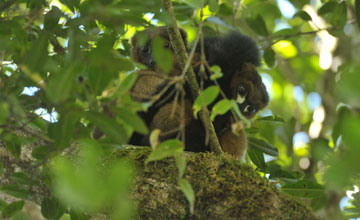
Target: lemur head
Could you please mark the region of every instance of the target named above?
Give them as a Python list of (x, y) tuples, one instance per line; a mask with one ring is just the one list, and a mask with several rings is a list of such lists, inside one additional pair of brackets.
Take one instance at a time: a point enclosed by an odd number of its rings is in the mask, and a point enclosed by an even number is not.
[[(145, 29), (145, 30), (138, 32), (133, 36), (131, 40), (132, 48), (132, 52), (131, 54), (134, 60), (138, 62), (143, 64), (152, 69), (155, 69), (155, 65), (156, 65), (152, 52), (152, 44), (151, 46), (152, 40), (156, 37), (161, 37), (164, 41), (164, 48), (168, 48), (172, 51), (174, 50), (173, 49), (171, 45), (170, 38), (166, 26), (163, 26), (159, 27), (150, 27)], [(180, 27), (180, 32), (184, 41), (185, 45), (186, 47), (187, 45), (187, 36), (186, 32), (182, 29)], [(147, 38), (146, 39), (145, 43), (144, 43), (140, 45), (139, 36), (142, 35)]]
[(257, 71), (254, 65), (246, 63), (241, 71), (237, 71), (233, 74), (230, 85), (230, 97), (235, 100), (238, 104), (243, 115), (249, 119), (255, 116), (257, 112), (264, 108), (269, 102), (269, 97), (264, 84), (263, 83), (260, 76)]

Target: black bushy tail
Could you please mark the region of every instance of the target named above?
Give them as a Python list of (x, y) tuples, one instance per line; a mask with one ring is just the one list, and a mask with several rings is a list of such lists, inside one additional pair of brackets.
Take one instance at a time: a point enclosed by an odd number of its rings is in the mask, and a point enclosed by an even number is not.
[[(260, 61), (258, 48), (255, 42), (249, 37), (238, 32), (233, 31), (223, 36), (207, 37), (204, 40), (205, 55), (210, 66), (217, 65), (221, 67), (224, 73), (228, 71), (235, 71), (241, 69), (245, 63), (250, 63), (256, 66), (259, 66)], [(200, 52), (200, 46), (197, 47), (197, 52)]]

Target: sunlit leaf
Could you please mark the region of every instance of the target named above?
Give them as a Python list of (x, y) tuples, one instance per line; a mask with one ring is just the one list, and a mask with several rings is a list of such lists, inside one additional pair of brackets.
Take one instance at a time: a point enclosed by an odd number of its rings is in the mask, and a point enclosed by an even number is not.
[(230, 101), (225, 99), (222, 100), (216, 103), (212, 109), (211, 115), (210, 119), (213, 121), (217, 115), (222, 115), (229, 111), (230, 110), (232, 106)]
[(223, 75), (220, 67), (216, 65), (215, 65), (210, 68), (210, 72), (212, 73), (210, 77), (211, 80), (215, 80), (221, 78)]
[(197, 118), (197, 113), (201, 110), (204, 105), (205, 107), (213, 102), (217, 97), (219, 93), (219, 89), (215, 86), (211, 86), (202, 91), (201, 93), (196, 99), (193, 105), (194, 115), (195, 118)]

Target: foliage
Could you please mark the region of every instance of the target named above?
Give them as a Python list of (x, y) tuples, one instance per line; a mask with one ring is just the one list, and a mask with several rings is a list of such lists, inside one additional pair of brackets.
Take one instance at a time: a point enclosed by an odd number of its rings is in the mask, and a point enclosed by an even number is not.
[[(162, 9), (162, 2), (158, 0), (122, 0), (106, 1), (84, 0), (5, 0), (0, 3), (0, 144), (16, 158), (21, 158), (25, 146), (31, 146), (33, 167), (52, 190), (42, 204), (42, 214), (49, 219), (59, 219), (67, 209), (72, 219), (87, 219), (82, 212), (90, 214), (110, 206), (116, 211), (112, 217), (125, 219), (131, 217), (131, 203), (126, 199), (129, 188), (128, 184), (135, 171), (125, 161), (119, 160), (105, 171), (98, 167), (103, 157), (127, 142), (133, 132), (148, 133), (148, 129), (136, 113), (148, 108), (151, 103), (140, 103), (132, 101), (129, 91), (136, 78), (135, 67), (140, 67), (130, 59), (130, 38), (136, 31), (150, 25), (164, 25), (170, 23), (169, 15)], [(332, 1), (316, 1), (212, 0), (198, 1), (172, 1), (179, 25), (187, 31), (189, 40), (194, 40), (200, 24), (205, 35), (224, 33), (231, 29), (239, 30), (249, 35), (259, 43), (264, 62), (259, 69), (271, 97), (270, 105), (246, 129), (249, 139), (248, 163), (290, 195), (302, 197), (311, 204), (314, 210), (321, 210), (325, 218), (348, 217), (346, 213), (338, 208), (340, 199), (345, 196), (345, 191), (360, 185), (360, 169), (357, 163), (360, 153), (359, 139), (360, 123), (359, 106), (360, 89), (358, 83), (360, 68), (358, 55), (359, 49), (360, 5), (360, 0)], [(11, 183), (1, 186), (0, 190), (21, 200), (8, 204), (0, 200), (2, 216), (23, 219), (20, 211), (23, 205), (22, 199), (31, 199), (31, 187), (38, 184), (33, 174), (25, 170), (11, 175)], [(172, 140), (160, 144), (148, 159), (150, 161), (175, 156), (179, 174), (179, 185), (193, 208), (194, 194), (190, 184), (183, 178), (186, 165), (180, 143)], [(193, 106), (196, 111), (209, 104), (218, 96), (219, 90), (215, 87), (205, 89)], [(213, 106), (212, 118), (229, 110), (238, 111), (232, 104), (231, 100), (223, 100)], [(60, 156), (74, 147), (81, 149), (79, 155), (81, 159), (77, 164)], [(167, 71), (171, 60), (161, 51), (159, 42), (153, 45), (158, 60), (167, 60), (161, 68)], [(349, 206), (352, 216), (360, 216), (358, 192)], [(105, 133), (105, 137), (94, 141), (91, 136), (95, 126)], [(112, 118), (103, 113), (103, 106), (110, 104), (117, 117)], [(213, 78), (221, 77), (221, 71), (213, 67)], [(9, 172), (1, 161), (0, 174), (5, 174)], [(285, 4), (291, 8), (282, 9)]]

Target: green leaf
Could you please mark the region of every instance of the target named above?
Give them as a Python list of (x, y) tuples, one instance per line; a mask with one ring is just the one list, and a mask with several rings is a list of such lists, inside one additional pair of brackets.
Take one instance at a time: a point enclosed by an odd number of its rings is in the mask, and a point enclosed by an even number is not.
[(266, 63), (269, 67), (273, 67), (275, 64), (275, 53), (272, 49), (271, 47), (267, 47), (269, 48), (265, 49), (264, 55), (264, 59)]
[(250, 119), (249, 121), (243, 114), (242, 114), (240, 110), (239, 105), (235, 100), (231, 100), (232, 109), (245, 125), (245, 127), (250, 127), (251, 125)]
[(234, 10), (232, 6), (230, 4), (226, 3), (221, 3), (219, 7), (219, 9), (217, 13), (219, 15), (228, 16), (229, 14), (233, 14)]
[(123, 126), (118, 123), (112, 118), (103, 114), (95, 112), (86, 112), (86, 117), (93, 123), (102, 131), (107, 135), (115, 142), (119, 144), (126, 144), (129, 138), (127, 133)]
[(47, 146), (41, 146), (34, 148), (32, 152), (32, 157), (38, 160), (43, 160), (48, 156), (49, 152), (49, 147)]
[(131, 72), (133, 73), (128, 74), (126, 78), (120, 83), (119, 89), (121, 89), (121, 91), (129, 91), (133, 86), (136, 81), (137, 77), (137, 73), (135, 72)]
[(95, 93), (97, 95), (101, 95), (101, 94), (103, 91), (109, 84), (112, 80), (114, 76), (114, 73), (110, 71), (106, 68), (101, 67), (97, 66), (93, 66), (89, 71), (89, 82), (91, 87)]
[(264, 153), (256, 148), (249, 147), (251, 148), (248, 148), (247, 152), (252, 162), (263, 172), (265, 172), (266, 166), (264, 158)]
[(211, 16), (206, 18), (206, 22), (212, 23), (223, 26), (224, 27), (231, 29), (235, 29), (233, 27), (229, 25), (220, 18), (216, 16)]
[(62, 150), (68, 147), (69, 147), (71, 138), (73, 137), (76, 126), (76, 124), (80, 116), (80, 112), (75, 111), (62, 115), (57, 123), (53, 123), (49, 125), (49, 137), (55, 140), (54, 146), (55, 146), (57, 150)]
[(313, 211), (317, 211), (326, 206), (326, 205), (328, 201), (328, 199), (326, 195), (323, 195), (323, 196), (313, 199), (312, 199), (311, 203), (311, 207)]
[(256, 33), (262, 36), (268, 36), (269, 34), (268, 30), (267, 29), (266, 25), (261, 15), (259, 15), (254, 18), (245, 19), (249, 27), (253, 29)]
[(211, 67), (210, 70), (211, 74), (210, 78), (211, 80), (215, 80), (221, 78), (223, 75), (220, 67), (216, 65), (215, 65)]
[(20, 172), (16, 172), (18, 173), (14, 173), (8, 178), (14, 181), (19, 184), (28, 185), (30, 184), (31, 180), (28, 174), (26, 173)]
[(118, 108), (116, 111), (119, 118), (126, 124), (131, 127), (136, 131), (142, 134), (144, 134), (148, 133), (148, 130), (146, 125), (144, 122), (137, 114), (130, 111), (124, 108)]
[(210, 11), (216, 13), (218, 11), (219, 7), (217, 0), (209, 0), (209, 7)]
[(168, 47), (166, 49), (164, 45), (167, 43), (170, 45), (171, 44), (170, 42), (165, 42), (164, 39), (160, 38), (161, 37), (157, 37), (153, 39), (152, 44), (152, 55), (153, 55), (156, 62), (156, 64), (160, 69), (166, 73), (168, 73), (171, 71), (173, 63), (173, 55)]
[(16, 198), (25, 199), (28, 197), (28, 190), (21, 188), (17, 185), (13, 184), (11, 184), (7, 185), (1, 186), (0, 191), (1, 191), (9, 195), (16, 197)]
[(182, 178), (186, 170), (186, 156), (184, 152), (180, 152), (182, 153), (179, 153), (175, 155), (175, 159), (176, 165), (179, 171), (179, 178)]
[(78, 8), (79, 8), (80, 2), (80, 0), (61, 0), (59, 1), (68, 7), (68, 8), (74, 12), (75, 12), (75, 9)]
[(75, 65), (72, 65), (67, 68), (63, 68), (63, 71), (54, 73), (51, 74), (49, 80), (48, 86), (46, 91), (49, 99), (55, 104), (61, 103), (62, 102), (68, 99), (70, 96), (71, 91), (75, 82), (76, 77), (77, 73)]
[(167, 157), (175, 156), (183, 151), (184, 148), (182, 142), (179, 140), (173, 139), (171, 140), (167, 140), (159, 144), (149, 155), (146, 161), (145, 162), (146, 164), (152, 161), (161, 160)]
[(261, 117), (257, 119), (257, 121), (268, 122), (276, 122), (283, 123), (286, 121), (283, 118), (277, 115), (273, 115), (271, 116)]
[(65, 208), (57, 199), (53, 198), (46, 198), (42, 201), (41, 206), (41, 212), (44, 217), (48, 219), (54, 219), (56, 220), (60, 218), (65, 212)]
[(334, 13), (332, 14), (331, 21), (336, 25), (340, 27), (341, 27), (345, 26), (347, 19), (347, 8), (346, 1), (341, 1), (343, 2), (339, 3), (335, 9)]
[(17, 212), (12, 218), (12, 220), (32, 220), (30, 219), (29, 219), (28, 215), (22, 212)]
[(305, 21), (311, 21), (312, 19), (310, 15), (306, 12), (304, 11), (299, 11), (292, 17), (294, 18), (298, 17)]
[(213, 102), (217, 97), (219, 93), (219, 89), (215, 86), (211, 86), (202, 91), (201, 93), (196, 99), (193, 105), (194, 115), (195, 118), (197, 118), (197, 113), (201, 110), (203, 106), (207, 106)]
[(44, 61), (48, 61), (47, 48), (48, 50), (48, 35), (43, 32), (41, 32), (38, 38), (32, 44), (31, 49), (26, 52), (24, 60), (25, 61), (25, 65), (29, 68), (30, 72), (30, 74), (34, 73), (38, 73), (42, 71), (44, 64), (43, 66)]
[(231, 109), (232, 105), (231, 106), (231, 101), (224, 99), (216, 103), (212, 109), (211, 115), (210, 119), (213, 121), (217, 115), (222, 115), (229, 111)]
[(273, 33), (273, 36), (281, 36), (292, 35), (297, 33), (297, 30), (290, 28), (285, 28), (283, 29), (282, 29)]
[(191, 185), (186, 179), (182, 178), (183, 179), (180, 179), (178, 183), (180, 188), (189, 202), (190, 204), (190, 213), (193, 214), (194, 212), (195, 194), (193, 189)]
[(270, 155), (271, 156), (277, 157), (278, 155), (278, 150), (272, 145), (268, 143), (263, 140), (257, 139), (252, 137), (248, 137), (248, 138), (249, 147), (255, 148), (266, 154)]
[(0, 210), (1, 210), (8, 205), (6, 202), (0, 199)]
[(356, 18), (359, 30), (360, 28), (360, 0), (355, 0), (355, 6), (356, 14)]
[(52, 6), (50, 11), (46, 13), (44, 23), (44, 29), (46, 29), (48, 31), (54, 31), (54, 28), (57, 27), (59, 22), (60, 18), (64, 16), (64, 15), (61, 10), (57, 7), (56, 6)]
[(329, 1), (327, 2), (320, 7), (318, 11), (318, 15), (320, 15), (321, 16), (326, 14), (330, 12), (333, 12), (336, 7), (338, 4), (337, 2), (333, 1)]
[(281, 187), (282, 191), (283, 191), (289, 194), (297, 197), (308, 198), (318, 198), (324, 195), (325, 191), (324, 187), (322, 185), (306, 180), (301, 180), (296, 183), (291, 184), (287, 184)]
[(277, 169), (269, 171), (270, 174), (269, 179), (279, 179), (285, 182), (286, 183), (294, 183), (298, 181), (298, 179), (291, 173), (287, 171), (285, 171), (280, 168)]
[(9, 113), (8, 104), (4, 102), (0, 102), (0, 124), (4, 124), (9, 116)]
[(0, 160), (0, 177), (2, 175), (4, 171), (3, 166), (3, 164)]
[(71, 220), (89, 220), (89, 218), (73, 209), (71, 209), (70, 212), (70, 216)]
[(19, 158), (21, 153), (21, 146), (20, 144), (7, 142), (6, 144), (6, 148), (15, 158)]
[(13, 216), (18, 212), (21, 211), (24, 205), (24, 201), (20, 200), (22, 201), (17, 201), (13, 202), (7, 206), (2, 210), (2, 216), (5, 218), (9, 218)]
[(185, 2), (189, 5), (195, 9), (197, 9), (201, 7), (200, 1), (196, 0), (184, 0), (184, 2)]

